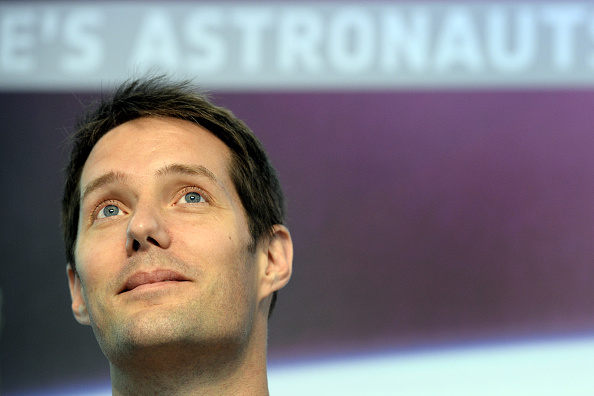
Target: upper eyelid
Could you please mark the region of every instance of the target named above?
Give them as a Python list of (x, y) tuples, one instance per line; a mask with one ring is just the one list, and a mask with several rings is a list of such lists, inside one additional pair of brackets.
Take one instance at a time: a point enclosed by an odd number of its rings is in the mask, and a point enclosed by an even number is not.
[[(174, 195), (175, 202), (184, 195), (190, 192), (196, 192), (200, 194), (207, 202), (212, 200), (211, 196), (205, 189), (195, 185), (185, 185), (177, 190)], [(107, 196), (111, 195), (115, 196), (120, 194), (108, 194), (103, 197), (96, 200), (97, 203), (92, 204), (93, 209), (92, 212), (95, 213), (99, 208), (108, 204), (114, 204), (121, 207), (123, 204), (120, 199), (114, 198), (107, 198)]]
[(120, 183), (112, 182), (97, 186), (93, 186), (89, 191), (89, 188), (82, 194), (80, 202), (81, 208), (90, 207), (96, 210), (101, 205), (108, 201), (120, 202), (123, 194), (120, 189), (122, 186)]

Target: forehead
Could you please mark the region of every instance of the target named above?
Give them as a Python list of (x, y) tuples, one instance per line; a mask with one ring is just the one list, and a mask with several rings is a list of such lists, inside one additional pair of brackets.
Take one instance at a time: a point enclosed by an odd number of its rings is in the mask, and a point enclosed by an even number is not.
[(222, 181), (229, 181), (230, 150), (223, 142), (203, 127), (188, 121), (172, 118), (162, 118), (144, 117), (127, 122), (106, 133), (95, 145), (85, 163), (81, 177), (81, 185), (107, 172), (120, 171), (133, 175), (143, 175), (148, 171), (162, 168), (172, 163), (192, 164), (204, 166), (212, 172)]

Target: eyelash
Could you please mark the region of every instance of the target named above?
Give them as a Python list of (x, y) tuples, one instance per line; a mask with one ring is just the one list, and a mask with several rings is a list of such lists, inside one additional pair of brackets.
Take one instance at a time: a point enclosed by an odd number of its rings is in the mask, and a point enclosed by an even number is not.
[(191, 192), (194, 192), (198, 193), (208, 204), (210, 202), (210, 198), (206, 192), (202, 189), (198, 187), (194, 186), (187, 186), (183, 188), (182, 188), (178, 194), (176, 195), (176, 199), (175, 201), (176, 203), (185, 195)]
[(116, 206), (122, 210), (120, 202), (116, 200), (110, 199), (109, 200), (105, 200), (96, 205), (94, 209), (91, 213), (91, 220), (96, 220), (100, 210), (107, 206), (112, 205)]

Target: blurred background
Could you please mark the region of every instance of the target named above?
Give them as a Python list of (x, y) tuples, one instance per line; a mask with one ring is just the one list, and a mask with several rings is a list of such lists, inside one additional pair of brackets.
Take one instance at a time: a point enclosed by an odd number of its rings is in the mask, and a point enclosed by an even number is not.
[(594, 395), (594, 384), (588, 381), (594, 360), (594, 155), (594, 2), (435, 1), (431, 2), (268, 1), (220, 2), (0, 1), (0, 198), (3, 220), (0, 227), (0, 390), (7, 395), (62, 394), (109, 395), (109, 369), (89, 327), (79, 326), (71, 314), (59, 217), (64, 168), (69, 151), (68, 137), (81, 110), (123, 80), (148, 73), (191, 79), (210, 92), (215, 103), (229, 108), (261, 138), (279, 172), (288, 200), (288, 222), (296, 248), (293, 279), (282, 292), (269, 326), (270, 387), (274, 395), (378, 394), (429, 395)]

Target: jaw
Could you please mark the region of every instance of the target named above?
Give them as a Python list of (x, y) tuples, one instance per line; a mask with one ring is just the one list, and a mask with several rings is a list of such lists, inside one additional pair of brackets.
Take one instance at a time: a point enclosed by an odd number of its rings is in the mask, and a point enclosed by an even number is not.
[(221, 338), (213, 342), (200, 343), (195, 340), (178, 340), (174, 342), (161, 339), (162, 344), (142, 345), (128, 345), (126, 352), (110, 359), (110, 368), (114, 394), (150, 394), (159, 389), (159, 394), (245, 394), (247, 389), (253, 389), (248, 394), (268, 394), (266, 367), (266, 352), (267, 324), (266, 315), (258, 315), (251, 332), (244, 337)]

